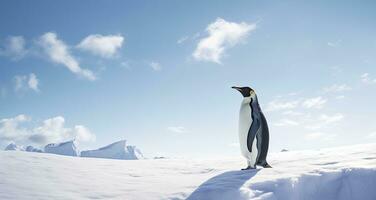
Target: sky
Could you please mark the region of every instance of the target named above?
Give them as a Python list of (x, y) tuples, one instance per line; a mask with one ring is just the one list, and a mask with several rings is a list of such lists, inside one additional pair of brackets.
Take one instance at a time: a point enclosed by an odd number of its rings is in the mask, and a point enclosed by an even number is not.
[(376, 142), (376, 108), (374, 104), (376, 100), (376, 1), (313, 1), (309, 2), (293, 1), (118, 1), (15, 1), (0, 2), (0, 149), (11, 143), (41, 147), (49, 143), (66, 141), (75, 138), (79, 143), (81, 149), (94, 149), (125, 138), (130, 145), (136, 145), (146, 156), (193, 157), (203, 157), (240, 156), (238, 140), (238, 114), (242, 96), (229, 87), (234, 86), (250, 86), (255, 90), (268, 122), (270, 131), (270, 151), (312, 149), (352, 144)]

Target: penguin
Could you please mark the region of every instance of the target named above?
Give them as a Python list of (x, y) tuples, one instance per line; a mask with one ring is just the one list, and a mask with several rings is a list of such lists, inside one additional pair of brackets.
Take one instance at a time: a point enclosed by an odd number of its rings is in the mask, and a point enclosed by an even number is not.
[(239, 142), (242, 155), (247, 159), (247, 168), (241, 170), (255, 169), (257, 165), (261, 166), (265, 168), (271, 168), (271, 166), (267, 163), (266, 159), (268, 151), (269, 143), (269, 131), (266, 119), (261, 109), (255, 92), (252, 88), (248, 87), (235, 87), (235, 86), (231, 88), (238, 90), (244, 98), (241, 104), (239, 116)]

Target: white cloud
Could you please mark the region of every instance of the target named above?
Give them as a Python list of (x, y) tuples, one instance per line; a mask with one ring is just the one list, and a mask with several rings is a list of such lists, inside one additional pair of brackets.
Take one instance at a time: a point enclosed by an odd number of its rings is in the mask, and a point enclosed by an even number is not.
[(161, 64), (157, 62), (154, 62), (154, 61), (150, 63), (150, 67), (155, 71), (160, 71), (162, 68)]
[(181, 126), (171, 126), (166, 128), (168, 129), (168, 130), (175, 133), (183, 133), (187, 132), (186, 128)]
[(361, 81), (366, 84), (376, 84), (376, 79), (370, 78), (369, 73), (365, 73), (361, 75)]
[(74, 131), (76, 140), (84, 142), (93, 141), (95, 141), (96, 140), (96, 136), (93, 134), (92, 134), (90, 130), (84, 126), (80, 125), (76, 125), (74, 128), (73, 133)]
[(203, 61), (209, 61), (217, 63), (221, 63), (221, 59), (226, 49), (234, 46), (240, 42), (244, 41), (249, 32), (256, 29), (256, 24), (248, 24), (244, 22), (238, 23), (225, 21), (224, 19), (218, 18), (216, 21), (208, 25), (206, 29), (208, 36), (200, 40), (194, 52), (193, 51), (193, 56), (196, 60)]
[(274, 100), (270, 102), (267, 105), (265, 110), (266, 112), (275, 111), (281, 110), (292, 109), (297, 107), (300, 101), (299, 100), (289, 101)]
[(24, 122), (32, 120), (31, 118), (25, 115), (19, 115), (13, 118), (5, 119), (0, 120), (0, 140), (17, 142), (26, 144), (32, 143), (40, 145), (44, 145), (49, 143), (62, 142), (68, 140), (75, 139), (82, 142), (95, 140), (95, 135), (90, 132), (85, 126), (79, 125), (74, 126), (74, 128), (69, 128), (65, 127), (65, 119), (61, 116), (59, 116), (44, 120), (41, 125), (34, 127), (24, 126)]
[(318, 109), (323, 107), (323, 106), (327, 101), (327, 100), (320, 96), (318, 97), (306, 99), (307, 100), (303, 101), (302, 106), (306, 108), (318, 108)]
[(39, 81), (34, 73), (31, 73), (29, 76), (28, 84), (29, 88), (34, 90), (35, 91), (39, 91), (38, 84), (39, 86)]
[(92, 71), (85, 69), (81, 68), (78, 61), (72, 56), (69, 50), (67, 45), (61, 40), (58, 39), (56, 34), (51, 32), (47, 32), (39, 38), (39, 43), (43, 48), (46, 54), (49, 56), (50, 60), (56, 63), (64, 65), (66, 67), (72, 72), (76, 74), (89, 80), (95, 80), (96, 78)]
[(30, 120), (31, 119), (27, 116), (22, 114), (12, 118), (5, 118), (0, 120), (0, 141), (16, 141), (24, 139), (25, 136), (27, 136), (28, 131), (24, 128), (19, 127), (19, 124)]
[(283, 119), (282, 119), (278, 122), (273, 125), (276, 126), (296, 126), (300, 124), (296, 121), (289, 119), (285, 119), (287, 118)]
[(70, 130), (69, 129), (64, 127), (65, 121), (64, 117), (58, 116), (53, 118), (47, 119), (43, 121), (42, 125), (37, 127), (32, 130), (29, 139), (33, 142), (39, 144), (46, 144), (52, 142), (59, 142), (63, 141), (68, 138), (69, 138), (70, 134)]
[(319, 120), (326, 124), (329, 124), (341, 121), (342, 119), (343, 121), (344, 115), (340, 113), (339, 113), (332, 115), (332, 116), (324, 114), (320, 115)]
[(27, 51), (25, 48), (25, 39), (21, 36), (11, 36), (7, 38), (3, 50), (0, 50), (0, 55), (11, 57), (12, 59), (16, 60), (20, 59), (26, 55)]
[(345, 84), (337, 85), (339, 84), (334, 84), (334, 85), (327, 87), (326, 87), (322, 90), (327, 93), (336, 92), (341, 92), (348, 91), (352, 89), (351, 87)]
[(31, 89), (37, 92), (39, 92), (39, 87), (38, 89), (39, 81), (34, 73), (32, 73), (27, 76), (25, 75), (18, 75), (14, 77), (15, 83), (15, 91), (19, 91), (25, 89)]
[(93, 34), (95, 35), (90, 35), (83, 39), (77, 46), (80, 49), (90, 52), (94, 54), (105, 58), (109, 58), (113, 57), (122, 46), (124, 41), (124, 37), (120, 35), (108, 35), (104, 36), (99, 34)]

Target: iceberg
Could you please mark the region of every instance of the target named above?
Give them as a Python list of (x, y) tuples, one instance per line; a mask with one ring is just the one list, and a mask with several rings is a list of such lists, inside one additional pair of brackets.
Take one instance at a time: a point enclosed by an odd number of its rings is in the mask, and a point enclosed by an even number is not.
[(47, 153), (57, 154), (61, 155), (72, 156), (80, 156), (79, 151), (77, 147), (77, 143), (75, 140), (71, 140), (71, 141), (60, 143), (53, 143), (49, 144), (44, 147), (44, 151)]
[(11, 143), (3, 150), (8, 151), (25, 151), (24, 147), (19, 145), (17, 145), (13, 142)]
[(25, 151), (30, 152), (36, 152), (40, 153), (44, 152), (40, 149), (34, 147), (30, 145), (26, 147)]
[(81, 153), (81, 157), (91, 157), (100, 158), (117, 159), (130, 160), (134, 160), (143, 159), (143, 156), (140, 150), (135, 147), (137, 146), (127, 146), (126, 144), (126, 140), (123, 140), (116, 142), (96, 150), (92, 150), (82, 151)]

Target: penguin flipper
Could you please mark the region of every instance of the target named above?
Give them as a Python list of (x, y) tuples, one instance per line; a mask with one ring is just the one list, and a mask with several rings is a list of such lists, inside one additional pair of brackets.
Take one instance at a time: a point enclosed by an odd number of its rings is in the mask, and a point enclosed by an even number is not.
[(251, 151), (252, 153), (252, 148), (253, 142), (260, 127), (260, 122), (258, 118), (254, 118), (256, 119), (253, 119), (251, 126), (248, 132), (247, 141), (247, 147), (250, 153)]
[(266, 164), (268, 165), (266, 161), (267, 153), (268, 153), (269, 141), (269, 131), (267, 122), (265, 117), (263, 113), (261, 111), (260, 114), (261, 118), (262, 134), (262, 139), (261, 150), (259, 158), (257, 164), (262, 166)]

